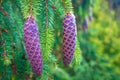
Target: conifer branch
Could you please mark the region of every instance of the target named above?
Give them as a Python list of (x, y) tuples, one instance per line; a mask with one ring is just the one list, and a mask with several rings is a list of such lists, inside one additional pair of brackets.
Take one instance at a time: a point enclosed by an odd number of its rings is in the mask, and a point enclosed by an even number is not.
[(4, 39), (3, 38), (2, 31), (0, 31), (0, 35), (3, 42), (4, 43), (0, 43), (3, 44), (4, 53), (2, 54), (6, 54), (6, 43)]
[(1, 6), (0, 9), (5, 16), (9, 16), (7, 11), (5, 11)]
[(46, 29), (48, 26), (48, 0), (45, 0), (46, 4), (45, 8), (46, 12)]
[(3, 1), (4, 0), (0, 0), (0, 7), (1, 5)]
[(73, 12), (73, 9), (71, 0), (62, 0), (63, 5), (65, 9), (66, 13), (69, 12)]
[[(10, 27), (10, 31), (9, 29), (11, 37), (11, 39), (12, 43), (11, 41), (12, 47), (11, 45), (12, 49), (12, 58), (14, 58), (10, 61), (12, 62), (11, 66), (13, 75), (16, 75), (16, 67), (15, 63), (13, 59), (15, 58), (15, 52), (14, 51), (15, 47), (14, 42), (12, 36), (12, 31)], [(10, 19), (12, 17), (10, 16), (6, 16)], [(3, 53), (7, 53), (5, 48), (4, 50), (5, 52)], [(6, 31), (5, 31), (5, 32), (9, 33)], [(7, 46), (5, 45), (4, 45), (5, 47)], [(5, 42), (5, 44), (6, 44), (6, 43)]]
[(32, 0), (30, 0), (30, 15), (32, 15)]
[(43, 0), (45, 1), (41, 1), (44, 3), (40, 3), (44, 5), (40, 6), (45, 8), (41, 9), (41, 15), (43, 15), (41, 19), (41, 21), (45, 21), (42, 23), (43, 28), (42, 26), (42, 30), (40, 30), (41, 32), (41, 43), (43, 55), (44, 58), (42, 58), (46, 61), (50, 61), (47, 59), (50, 59), (51, 55), (51, 52), (54, 41), (54, 37), (53, 30), (54, 32), (53, 27), (53, 18), (54, 12), (53, 15), (50, 11), (50, 7), (51, 9), (50, 4), (47, 3), (49, 3), (48, 0)]
[(78, 65), (79, 67), (81, 60), (82, 57), (80, 48), (78, 40), (76, 38), (76, 43), (75, 54), (73, 62), (74, 64), (72, 65)]

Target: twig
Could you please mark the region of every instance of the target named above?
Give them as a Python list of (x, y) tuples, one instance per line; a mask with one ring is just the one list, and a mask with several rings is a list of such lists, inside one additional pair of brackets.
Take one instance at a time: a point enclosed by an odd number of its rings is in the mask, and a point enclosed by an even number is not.
[(6, 11), (2, 8), (0, 6), (0, 9), (5, 16), (9, 16), (7, 11)]
[(65, 9), (66, 12), (66, 8), (67, 9), (65, 4), (65, 0), (62, 0), (62, 3)]
[(1, 5), (3, 1), (4, 0), (0, 0), (0, 7)]
[(45, 6), (46, 14), (46, 29), (48, 26), (48, 3), (47, 5), (48, 1), (49, 0), (45, 0), (46, 2), (46, 8)]
[(15, 75), (16, 75), (16, 66), (14, 62), (14, 60), (12, 60), (12, 65), (11, 63), (12, 70), (12, 74)]
[(30, 15), (32, 15), (32, 0), (30, 0)]
[(4, 53), (6, 53), (6, 42), (3, 38), (1, 30), (0, 32), (2, 41), (4, 41), (3, 45)]

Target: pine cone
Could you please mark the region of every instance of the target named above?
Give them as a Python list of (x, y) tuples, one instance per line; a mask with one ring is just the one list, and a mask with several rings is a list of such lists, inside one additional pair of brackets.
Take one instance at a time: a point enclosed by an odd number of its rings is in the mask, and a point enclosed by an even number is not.
[(76, 36), (77, 32), (76, 27), (76, 22), (75, 17), (73, 13), (67, 13), (65, 16), (64, 20), (63, 21), (63, 61), (66, 66), (68, 66), (71, 62), (73, 58), (75, 49), (76, 41)]
[(25, 44), (28, 55), (30, 62), (31, 65), (33, 70), (38, 76), (41, 75), (43, 67), (42, 58), (42, 54), (41, 50), (40, 45), (39, 35), (38, 26), (33, 17), (31, 16), (30, 16), (25, 23), (24, 28), (24, 36)]
[(88, 20), (89, 19), (85, 18), (83, 24), (83, 29), (84, 31), (87, 30), (88, 26)]
[(92, 21), (93, 20), (93, 16), (92, 7), (89, 7), (89, 20)]

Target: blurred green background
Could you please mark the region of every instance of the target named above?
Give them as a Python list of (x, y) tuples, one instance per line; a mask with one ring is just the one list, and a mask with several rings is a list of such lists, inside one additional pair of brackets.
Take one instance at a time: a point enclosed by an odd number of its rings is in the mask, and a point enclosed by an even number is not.
[[(33, 73), (30, 66), (24, 45), (23, 36), (23, 26), (26, 19), (25, 18), (30, 14), (27, 14), (29, 9), (27, 9), (29, 5), (28, 6), (29, 0), (0, 0), (0, 80), (120, 80), (120, 25), (120, 0), (72, 0), (73, 8), (74, 13), (76, 17), (77, 31), (77, 48), (75, 54), (75, 56), (72, 63), (69, 67), (65, 67), (63, 64), (62, 59), (62, 31), (63, 33), (62, 26), (62, 21), (64, 17), (65, 13), (65, 10), (63, 4), (63, 0), (49, 0), (46, 2), (47, 0), (33, 0), (33, 2), (35, 2), (33, 6), (36, 6), (33, 12), (34, 15), (39, 26), (41, 43), (43, 53), (44, 63), (44, 68), (42, 76), (39, 77), (33, 74)], [(45, 14), (47, 13), (44, 9), (46, 4), (48, 4), (48, 15), (50, 16), (48, 21), (50, 27), (46, 28), (48, 29), (43, 29), (44, 26), (46, 22), (44, 13)], [(47, 43), (47, 46), (46, 46), (42, 43)], [(41, 4), (42, 5), (37, 5), (37, 4)], [(68, 1), (70, 0), (65, 0)]]

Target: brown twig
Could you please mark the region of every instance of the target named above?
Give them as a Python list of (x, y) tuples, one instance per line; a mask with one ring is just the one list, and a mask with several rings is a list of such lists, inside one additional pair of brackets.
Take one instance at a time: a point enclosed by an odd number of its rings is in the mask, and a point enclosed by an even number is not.
[(7, 11), (6, 11), (2, 8), (0, 7), (1, 12), (2, 10), (3, 15), (8, 16), (9, 16)]
[(32, 0), (30, 0), (30, 15), (32, 15)]
[(44, 0), (46, 1), (45, 11), (46, 9), (46, 29), (48, 26), (48, 0)]
[(3, 38), (1, 30), (0, 32), (2, 41), (4, 41), (3, 45), (4, 53), (6, 53), (6, 42)]
[(16, 66), (13, 60), (12, 61), (12, 65), (11, 63), (12, 70), (12, 74), (15, 75), (16, 75)]
[(26, 80), (31, 80), (33, 76), (33, 73), (31, 71), (30, 74), (25, 76), (26, 78)]
[(56, 10), (56, 6), (53, 4), (50, 6), (55, 10)]
[(66, 12), (67, 7), (66, 9), (65, 1), (63, 0), (62, 1), (62, 3), (65, 9)]
[(1, 5), (3, 1), (4, 0), (0, 0), (0, 7)]

